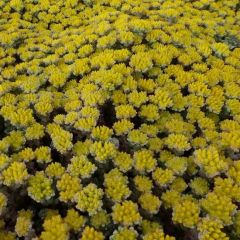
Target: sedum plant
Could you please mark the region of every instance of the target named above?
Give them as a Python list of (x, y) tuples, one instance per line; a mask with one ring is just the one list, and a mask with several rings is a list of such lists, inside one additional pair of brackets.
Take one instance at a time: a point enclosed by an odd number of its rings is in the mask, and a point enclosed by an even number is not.
[(0, 5), (0, 206), (0, 240), (26, 239), (39, 240), (172, 240), (176, 239), (201, 240), (237, 240), (240, 236), (240, 38), (240, 17), (239, 0), (203, 0), (103, 0), (1, 0)]

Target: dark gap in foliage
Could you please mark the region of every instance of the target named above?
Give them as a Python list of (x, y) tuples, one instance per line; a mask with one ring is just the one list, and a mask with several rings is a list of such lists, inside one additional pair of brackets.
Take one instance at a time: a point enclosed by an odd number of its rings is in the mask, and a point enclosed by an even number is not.
[(178, 58), (173, 58), (170, 64), (175, 65), (176, 65), (180, 62), (178, 62)]
[(15, 64), (18, 64), (23, 62), (21, 58), (20, 59), (20, 55), (16, 53), (16, 54), (13, 55), (13, 56), (15, 59)]
[(128, 153), (130, 153), (131, 148), (128, 141), (127, 140), (126, 136), (121, 136), (118, 138), (119, 142), (119, 148), (117, 148), (121, 151)]
[(4, 119), (1, 115), (0, 118), (0, 137), (1, 139), (5, 137), (6, 136), (5, 132), (5, 128)]
[(99, 121), (100, 126), (103, 125), (108, 126), (106, 127), (112, 128), (112, 127), (114, 123), (115, 121), (116, 123), (116, 115), (114, 106), (111, 101), (107, 101), (101, 108), (101, 113)]
[(164, 132), (162, 131), (157, 133), (157, 137), (162, 139), (163, 138), (164, 138), (168, 136), (167, 132)]
[(183, 96), (185, 96), (189, 95), (188, 87), (186, 86), (182, 88), (181, 87), (181, 92)]
[(191, 65), (188, 65), (183, 67), (184, 71), (190, 71), (192, 69)]
[(84, 142), (87, 138), (86, 134), (82, 134), (84, 133), (78, 131), (72, 130), (73, 136), (73, 142), (72, 140), (73, 144), (74, 144), (78, 142), (79, 141), (83, 141)]
[(230, 113), (230, 112), (225, 105), (224, 105), (221, 110), (220, 114), (218, 115), (220, 119), (220, 121), (227, 120), (233, 120), (233, 117)]
[(28, 173), (34, 175), (36, 175), (34, 174), (38, 171), (45, 170), (45, 167), (42, 166), (35, 161), (30, 161), (25, 163), (28, 170)]
[(185, 157), (189, 157), (193, 155), (194, 150), (192, 148), (190, 149), (185, 151), (183, 156)]
[(201, 137), (202, 135), (202, 131), (197, 122), (196, 122), (192, 125), (194, 125), (196, 131), (195, 132), (192, 136), (193, 139), (197, 137)]
[(45, 134), (41, 140), (41, 146), (49, 146), (49, 143), (51, 143), (51, 137), (47, 134)]
[(51, 148), (51, 155), (53, 162), (58, 162), (63, 163), (66, 167), (67, 165), (68, 164), (64, 162), (66, 161), (60, 161), (63, 160), (63, 156), (54, 148)]
[(139, 116), (135, 116), (132, 120), (132, 121), (134, 124), (134, 129), (138, 129), (141, 125), (142, 124), (142, 120)]
[(185, 235), (183, 229), (182, 229), (178, 226), (173, 224), (172, 219), (172, 210), (164, 209), (166, 208), (161, 207), (159, 213), (158, 213), (161, 217), (162, 221), (160, 220), (164, 230), (164, 233), (169, 235), (172, 236), (177, 236), (177, 240), (183, 239), (184, 235)]

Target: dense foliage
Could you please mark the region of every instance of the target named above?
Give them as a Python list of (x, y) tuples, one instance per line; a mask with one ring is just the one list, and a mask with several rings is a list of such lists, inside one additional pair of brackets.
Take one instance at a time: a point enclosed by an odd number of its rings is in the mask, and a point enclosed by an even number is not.
[(36, 0), (0, 0), (0, 240), (22, 239), (45, 240), (138, 240), (223, 240), (240, 239), (240, 10), (239, 0)]

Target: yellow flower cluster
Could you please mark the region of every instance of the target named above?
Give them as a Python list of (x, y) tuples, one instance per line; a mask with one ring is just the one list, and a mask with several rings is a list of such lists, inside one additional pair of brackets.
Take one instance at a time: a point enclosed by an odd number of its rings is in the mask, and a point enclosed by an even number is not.
[(60, 240), (65, 240), (69, 238), (69, 233), (68, 226), (61, 217), (62, 216), (56, 215), (46, 219), (45, 220), (43, 224), (44, 229), (40, 236), (39, 240), (45, 240), (50, 239), (55, 240), (59, 239)]
[(15, 231), (19, 237), (28, 237), (26, 236), (30, 233), (32, 226), (32, 222), (31, 220), (32, 216), (32, 212), (30, 210), (24, 211), (26, 210), (22, 210), (18, 212), (18, 215), (15, 227)]
[(223, 179), (219, 177), (214, 179), (214, 193), (218, 194), (220, 196), (224, 195), (229, 197), (233, 200), (239, 202), (240, 200), (240, 189), (238, 185), (236, 184), (234, 184), (234, 182), (232, 179), (228, 178)]
[(0, 1), (0, 187), (0, 239), (7, 240), (21, 239), (46, 240), (92, 239), (129, 240), (141, 239), (148, 240), (167, 240), (180, 239), (219, 240), (238, 239), (240, 235), (239, 205), (240, 199), (240, 48), (240, 13), (238, 0), (174, 0), (8, 0)]
[(182, 225), (189, 228), (193, 228), (197, 224), (199, 220), (199, 216), (200, 210), (198, 203), (190, 199), (184, 199), (178, 203), (175, 204), (173, 208), (173, 221)]
[(187, 137), (181, 134), (171, 134), (166, 138), (165, 142), (168, 147), (168, 148), (173, 149), (180, 152), (183, 151), (189, 150), (190, 149), (190, 145), (188, 141)]
[(177, 177), (177, 179), (176, 177), (170, 186), (170, 189), (173, 190), (178, 191), (180, 193), (184, 192), (187, 189), (188, 185), (184, 179), (180, 177)]
[(155, 221), (143, 220), (141, 224), (141, 229), (144, 235), (148, 234), (149, 233), (154, 232), (158, 229), (162, 229), (162, 226), (160, 225), (161, 224)]
[(54, 147), (61, 153), (63, 154), (70, 150), (72, 147), (72, 134), (69, 132), (63, 129), (58, 125), (53, 123), (47, 125), (47, 131), (50, 135), (53, 142)]
[(151, 179), (146, 176), (137, 175), (134, 179), (134, 183), (137, 190), (141, 192), (151, 192), (152, 186), (153, 188), (153, 184), (151, 180)]
[(138, 200), (142, 208), (147, 212), (151, 214), (156, 214), (159, 210), (161, 203), (161, 202), (158, 197), (154, 195), (151, 193), (145, 193), (141, 195)]
[(148, 138), (147, 134), (143, 133), (141, 130), (137, 130), (133, 129), (135, 130), (130, 131), (128, 135), (128, 141), (133, 145), (139, 146), (143, 146), (147, 144), (148, 140)]
[(238, 210), (234, 218), (234, 233), (236, 236), (240, 236), (240, 214)]
[(136, 115), (136, 111), (133, 106), (129, 105), (120, 105), (115, 108), (116, 112), (116, 117), (119, 119), (125, 119), (134, 117)]
[(138, 235), (136, 231), (133, 229), (135, 228), (119, 227), (119, 229), (115, 230), (111, 236), (110, 235), (110, 240), (126, 240), (124, 239), (132, 240), (136, 240)]
[(102, 233), (98, 231), (97, 232), (94, 228), (87, 226), (83, 231), (80, 240), (104, 240), (104, 237)]
[(44, 135), (44, 126), (38, 123), (35, 123), (33, 124), (27, 128), (26, 127), (26, 131), (25, 136), (27, 140), (36, 140), (42, 138)]
[(200, 177), (196, 177), (198, 178), (195, 178), (191, 181), (190, 186), (193, 192), (197, 195), (203, 196), (203, 195), (207, 194), (209, 190), (209, 186), (207, 185), (209, 185), (206, 179)]
[(237, 207), (236, 205), (232, 203), (231, 198), (225, 195), (223, 195), (219, 196), (219, 195), (213, 192), (211, 192), (207, 194), (206, 198), (202, 199), (201, 204), (204, 210), (208, 213), (210, 217), (215, 218), (222, 222), (224, 225), (228, 225), (232, 224), (232, 216), (235, 214)]
[(124, 175), (116, 168), (112, 170), (109, 173), (105, 174), (104, 179), (104, 183), (106, 195), (114, 202), (120, 202), (128, 198), (131, 193), (130, 189), (128, 187), (128, 180), (126, 176), (122, 176)]
[(217, 148), (213, 146), (210, 146), (206, 149), (200, 149), (195, 151), (195, 158), (194, 160), (196, 164), (200, 167), (207, 176), (212, 177), (213, 177), (219, 174), (227, 169), (227, 163), (224, 161), (225, 160), (220, 158)]
[(64, 173), (65, 169), (60, 163), (56, 162), (54, 163), (52, 163), (48, 165), (45, 171), (46, 175), (51, 178), (60, 178)]
[(129, 131), (131, 131), (134, 125), (133, 123), (128, 120), (124, 119), (118, 121), (116, 121), (113, 126), (113, 128), (117, 136), (129, 133)]
[(165, 235), (162, 229), (156, 229), (156, 230), (146, 234), (145, 236), (144, 234), (143, 240), (153, 240), (157, 239), (162, 240), (175, 240), (175, 238), (168, 235)]
[[(143, 73), (150, 69), (153, 65), (152, 59), (150, 54), (147, 52), (139, 52), (133, 55), (132, 55), (129, 65), (135, 69), (135, 70), (139, 72), (143, 72)], [(144, 61), (141, 60), (144, 59)]]
[(67, 214), (65, 218), (64, 217), (64, 222), (67, 223), (70, 229), (76, 232), (83, 227), (86, 221), (85, 217), (81, 216), (77, 211), (73, 209), (69, 209), (67, 212)]
[(203, 218), (201, 222), (199, 223), (198, 228), (197, 228), (199, 232), (198, 236), (200, 240), (219, 240), (217, 239), (225, 240), (229, 240), (229, 237), (222, 231), (223, 227), (223, 226), (220, 222), (210, 218)]
[(13, 107), (7, 106), (3, 106), (1, 109), (0, 114), (14, 126), (18, 127), (16, 128), (21, 128), (21, 127), (25, 128), (35, 122), (32, 111), (29, 109), (23, 109), (21, 108), (17, 109)]
[(163, 89), (159, 88), (155, 90), (155, 94), (154, 95), (150, 95), (150, 97), (149, 97), (151, 102), (157, 105), (159, 109), (164, 110), (168, 107), (172, 106), (172, 101), (170, 97), (169, 92)]
[(107, 227), (108, 224), (110, 224), (110, 215), (104, 210), (100, 210), (102, 211), (99, 211), (95, 214), (91, 216), (90, 221), (92, 226), (97, 229)]
[(113, 161), (114, 161), (114, 165), (121, 171), (125, 173), (126, 172), (130, 171), (132, 168), (133, 163), (133, 159), (132, 159), (131, 155), (125, 152), (117, 152), (117, 154)]
[(153, 173), (152, 176), (153, 179), (156, 183), (158, 185), (161, 187), (165, 187), (171, 183), (172, 183), (175, 178), (174, 173), (172, 170), (168, 169), (157, 168)]
[(52, 161), (51, 156), (51, 150), (50, 148), (45, 146), (40, 146), (42, 147), (38, 147), (35, 151), (34, 153), (36, 158), (37, 162), (42, 163), (48, 163)]
[(187, 158), (183, 157), (174, 157), (170, 159), (166, 162), (166, 164), (165, 165), (177, 175), (181, 175), (180, 176), (184, 174), (187, 169)]
[(0, 235), (1, 239), (6, 240), (15, 240), (16, 238), (15, 233), (8, 231), (0, 231)]
[(133, 157), (134, 163), (134, 167), (138, 172), (142, 173), (147, 172), (151, 172), (155, 169), (157, 161), (154, 158), (152, 152), (148, 150), (143, 150), (145, 149), (138, 151), (134, 153)]
[(112, 129), (110, 129), (104, 126), (99, 126), (101, 127), (95, 127), (92, 131), (92, 137), (95, 139), (105, 141), (109, 139), (113, 133)]
[(90, 216), (91, 215), (96, 214), (102, 207), (102, 201), (103, 193), (102, 189), (98, 188), (97, 187), (95, 184), (91, 183), (77, 193), (75, 196), (75, 200), (77, 204), (76, 206), (77, 208), (78, 209), (84, 212), (88, 212)]
[(96, 170), (97, 169), (95, 165), (88, 160), (86, 156), (82, 155), (83, 156), (76, 156), (71, 159), (71, 163), (69, 164), (68, 165), (67, 171), (73, 176), (75, 177), (79, 176), (82, 178), (89, 178)]
[(165, 208), (167, 209), (172, 208), (181, 200), (181, 196), (179, 191), (173, 190), (168, 190), (162, 194), (161, 199)]
[(95, 157), (96, 161), (103, 164), (107, 162), (107, 160), (114, 158), (116, 154), (116, 146), (111, 142), (104, 142), (98, 141), (96, 142), (95, 142), (91, 145), (90, 150), (91, 154)]
[(91, 146), (93, 142), (91, 140), (87, 140), (85, 141), (78, 141), (74, 144), (73, 149), (73, 153), (78, 156), (83, 155), (88, 155), (90, 152), (90, 146)]
[(121, 203), (116, 203), (118, 204), (114, 205), (112, 215), (113, 220), (117, 225), (118, 223), (124, 226), (131, 226), (137, 224), (138, 224), (141, 222), (142, 218), (138, 211), (138, 205), (131, 201), (125, 201)]
[(37, 172), (35, 175), (30, 177), (28, 184), (29, 184), (27, 189), (28, 193), (29, 196), (37, 202), (40, 202), (48, 200), (55, 195), (54, 191), (52, 187), (52, 180), (46, 177), (43, 172)]
[(19, 185), (24, 183), (24, 182), (28, 177), (29, 176), (27, 170), (26, 166), (24, 163), (20, 162), (12, 162), (7, 168), (2, 171), (3, 184), (7, 186), (15, 185)]
[(1, 191), (0, 194), (0, 216), (2, 214), (4, 210), (7, 205), (7, 198)]
[(82, 189), (82, 187), (80, 179), (78, 177), (74, 177), (68, 174), (69, 173), (64, 173), (61, 177), (57, 182), (56, 186), (59, 192), (59, 200), (64, 202), (73, 201), (73, 199), (76, 193)]

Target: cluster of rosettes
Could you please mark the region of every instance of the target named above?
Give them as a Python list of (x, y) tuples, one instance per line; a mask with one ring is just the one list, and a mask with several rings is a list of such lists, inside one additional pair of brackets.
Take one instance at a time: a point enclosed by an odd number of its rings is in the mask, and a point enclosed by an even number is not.
[(70, 239), (89, 240), (168, 240), (181, 239), (218, 240), (239, 239), (240, 235), (240, 68), (240, 13), (238, 0), (198, 0), (102, 0), (0, 0), (0, 189), (0, 239), (66, 240)]

